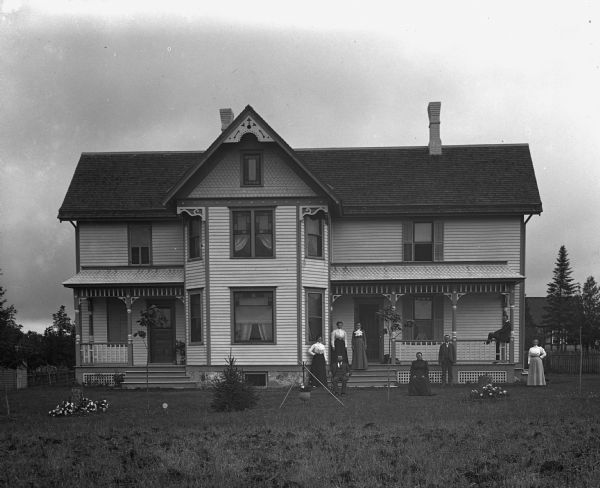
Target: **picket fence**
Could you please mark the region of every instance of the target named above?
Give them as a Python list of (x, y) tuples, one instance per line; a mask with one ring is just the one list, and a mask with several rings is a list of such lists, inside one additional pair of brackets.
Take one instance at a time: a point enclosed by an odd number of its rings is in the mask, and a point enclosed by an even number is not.
[[(544, 361), (546, 371), (555, 373), (578, 374), (580, 370), (580, 356), (579, 352), (549, 352)], [(600, 374), (600, 352), (583, 352), (582, 371), (585, 374)]]

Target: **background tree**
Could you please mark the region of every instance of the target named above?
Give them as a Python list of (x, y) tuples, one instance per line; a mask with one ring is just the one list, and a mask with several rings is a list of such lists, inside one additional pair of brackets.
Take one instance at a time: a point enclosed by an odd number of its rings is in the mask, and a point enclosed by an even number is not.
[(554, 334), (558, 336), (560, 347), (562, 349), (566, 348), (566, 344), (572, 342), (578, 334), (578, 326), (575, 319), (576, 310), (575, 295), (576, 287), (571, 276), (572, 272), (566, 248), (563, 244), (560, 248), (553, 273), (553, 278), (551, 282), (547, 284), (547, 288), (546, 305), (544, 309), (543, 325)]
[(4, 288), (0, 285), (0, 366), (14, 368), (24, 363), (20, 347), (23, 336), (22, 325), (18, 324), (15, 319), (17, 311), (13, 305), (6, 305), (7, 300), (3, 298), (6, 292)]
[(70, 318), (65, 311), (65, 306), (61, 305), (56, 313), (53, 314), (53, 324), (45, 329), (44, 336), (44, 343), (45, 355), (47, 363), (57, 366), (63, 366), (71, 368), (75, 366), (75, 330)]
[(582, 330), (582, 345), (588, 349), (594, 343), (596, 339), (600, 339), (600, 289), (593, 276), (589, 276), (578, 294), (578, 299), (579, 311), (578, 316)]

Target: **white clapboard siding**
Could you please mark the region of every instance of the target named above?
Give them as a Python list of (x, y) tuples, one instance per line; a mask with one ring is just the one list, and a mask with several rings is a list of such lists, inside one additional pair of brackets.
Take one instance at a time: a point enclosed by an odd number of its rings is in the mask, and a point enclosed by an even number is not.
[[(298, 326), (297, 305), (297, 278), (296, 207), (282, 206), (275, 210), (276, 259), (230, 259), (230, 209), (223, 207), (211, 208), (209, 214), (210, 295), (211, 365), (223, 365), (230, 351), (241, 365), (297, 364), (297, 330)], [(275, 291), (275, 344), (254, 344), (250, 345), (232, 344), (231, 291), (231, 287), (273, 287)]]
[(82, 300), (81, 303), (79, 321), (80, 319), (81, 341), (83, 343), (89, 342), (90, 338), (90, 334), (89, 319), (88, 311), (87, 300)]
[(402, 221), (398, 219), (338, 219), (332, 222), (332, 262), (383, 262), (388, 261), (397, 262), (402, 261)]
[(96, 342), (108, 342), (108, 319), (107, 298), (93, 298), (93, 318), (94, 340)]
[(191, 289), (204, 288), (206, 283), (205, 268), (205, 260), (196, 260), (194, 261), (188, 261), (186, 264), (185, 269), (186, 289), (190, 290)]
[(444, 261), (455, 261), (474, 260), (478, 261), (493, 260), (500, 260), (507, 261), (510, 267), (519, 272), (520, 260), (521, 238), (520, 233), (521, 229), (520, 218), (516, 217), (509, 218), (467, 219), (448, 219), (444, 224)]
[[(458, 340), (478, 340), (485, 341), (489, 333), (502, 328), (503, 298), (501, 294), (467, 294), (459, 299), (456, 312), (457, 332)], [(449, 300), (446, 300), (444, 311), (444, 334), (451, 334), (452, 330), (452, 308)]]
[(288, 197), (311, 197), (317, 195), (294, 171), (290, 165), (295, 164), (291, 161), (284, 161), (281, 151), (264, 145), (263, 156), (263, 185), (256, 187), (240, 186), (240, 154), (237, 146), (227, 146), (215, 166), (189, 195), (190, 198), (220, 198), (226, 195), (231, 198), (248, 197), (280, 197), (284, 195)]
[(184, 238), (182, 225), (179, 220), (174, 222), (156, 222), (152, 223), (152, 263), (157, 266), (166, 265), (182, 265), (184, 262)]
[(128, 264), (128, 229), (126, 223), (89, 223), (83, 222), (79, 224), (79, 236), (80, 262), (81, 266), (123, 266)]

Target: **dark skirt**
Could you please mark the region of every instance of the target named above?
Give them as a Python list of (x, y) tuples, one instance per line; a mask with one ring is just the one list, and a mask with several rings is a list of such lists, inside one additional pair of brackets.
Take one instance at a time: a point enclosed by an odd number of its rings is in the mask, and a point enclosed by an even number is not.
[(331, 349), (331, 364), (334, 364), (337, 360), (337, 356), (342, 356), (344, 361), (344, 362), (348, 363), (348, 355), (344, 340), (336, 338), (332, 348)]
[(410, 378), (408, 390), (408, 395), (421, 396), (431, 396), (431, 390), (429, 378), (425, 376), (416, 376)]
[(327, 374), (326, 369), (325, 354), (317, 354), (313, 357), (311, 365), (310, 370), (312, 374), (310, 378), (310, 384), (315, 387), (319, 387), (322, 385), (318, 382), (320, 381), (323, 386), (327, 387)]

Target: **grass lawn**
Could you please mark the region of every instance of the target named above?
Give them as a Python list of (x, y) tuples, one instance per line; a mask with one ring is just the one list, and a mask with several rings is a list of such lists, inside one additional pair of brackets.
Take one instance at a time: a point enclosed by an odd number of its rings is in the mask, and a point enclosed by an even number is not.
[(294, 390), (280, 410), (286, 390), (261, 390), (258, 405), (249, 411), (234, 413), (215, 413), (209, 410), (210, 391), (126, 391), (88, 387), (84, 395), (95, 400), (106, 399), (111, 403), (108, 412), (81, 417), (49, 418), (48, 411), (70, 395), (70, 389), (40, 387), (9, 393), (11, 416), (7, 417), (4, 397), (0, 403), (0, 487), (124, 486), (165, 487), (171, 486), (278, 487), (375, 487), (379, 486), (424, 487), (596, 487), (600, 486), (600, 376), (584, 377), (582, 396), (577, 394), (577, 377), (554, 376), (548, 388), (528, 388), (519, 385), (507, 386), (508, 398), (489, 401), (468, 401), (469, 386), (446, 388), (433, 386), (434, 397), (408, 397), (406, 386), (390, 390), (390, 398), (386, 389), (350, 389), (343, 408), (323, 391), (314, 392), (309, 403), (303, 404)]

